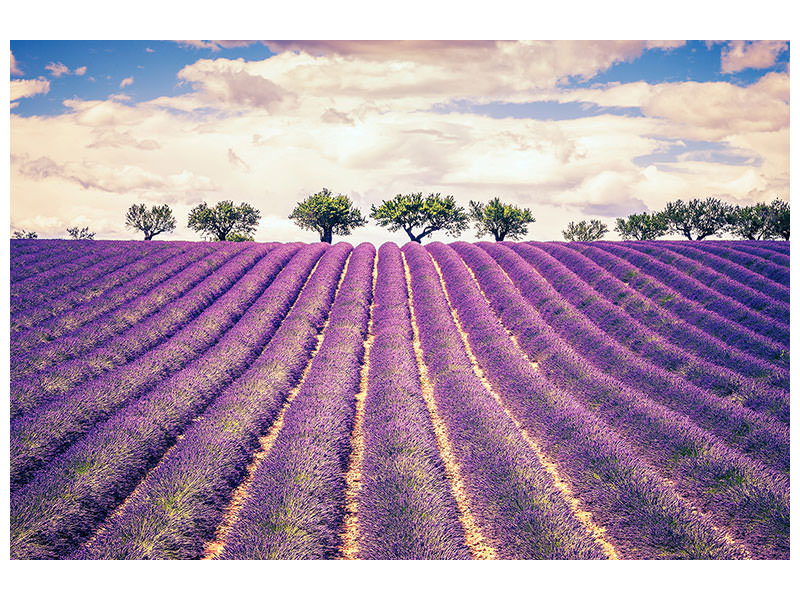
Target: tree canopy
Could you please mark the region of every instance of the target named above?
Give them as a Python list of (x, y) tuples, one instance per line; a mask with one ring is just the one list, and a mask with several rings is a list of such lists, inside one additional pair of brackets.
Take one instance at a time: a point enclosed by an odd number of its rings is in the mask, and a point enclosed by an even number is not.
[(485, 205), (475, 201), (470, 201), (470, 214), (478, 229), (478, 238), (490, 234), (494, 235), (496, 241), (502, 241), (507, 237), (511, 239), (520, 239), (526, 235), (528, 230), (527, 225), (536, 221), (529, 209), (522, 209), (514, 205), (502, 203), (499, 198), (495, 197)]
[(354, 228), (364, 226), (366, 222), (359, 209), (354, 207), (346, 195), (334, 195), (327, 188), (323, 188), (321, 192), (311, 195), (297, 205), (289, 216), (300, 228), (319, 232), (321, 242), (332, 243), (332, 235), (349, 235)]
[(738, 206), (732, 209), (729, 215), (729, 228), (731, 233), (744, 239), (754, 240), (767, 239), (774, 237), (772, 212), (769, 206), (765, 203), (758, 203), (751, 206)]
[(668, 223), (668, 229), (670, 233), (678, 233), (690, 239), (702, 240), (710, 235), (720, 236), (729, 228), (730, 216), (733, 209), (727, 204), (716, 198), (710, 197), (703, 200), (694, 198), (686, 204), (680, 199), (668, 203), (663, 211)]
[(254, 232), (260, 219), (260, 211), (245, 203), (241, 203), (237, 206), (233, 202), (226, 200), (217, 203), (214, 207), (210, 207), (204, 202), (192, 209), (189, 215), (188, 226), (213, 241), (230, 241), (230, 236), (237, 234), (248, 236)]
[(666, 216), (661, 212), (650, 214), (646, 213), (636, 214), (632, 214), (625, 218), (617, 218), (615, 229), (621, 236), (625, 240), (631, 239), (640, 240), (653, 240), (666, 234), (668, 227)]
[(34, 231), (29, 232), (23, 229), (24, 230), (16, 231), (12, 234), (14, 239), (38, 239), (38, 234)]
[(80, 228), (76, 226), (74, 227), (70, 227), (66, 230), (69, 235), (71, 239), (94, 239), (95, 234), (94, 232), (90, 232), (88, 227)]
[(436, 231), (443, 230), (451, 235), (456, 236), (469, 227), (469, 216), (464, 208), (456, 206), (453, 196), (442, 197), (439, 193), (431, 194), (423, 198), (421, 193), (405, 194), (398, 194), (394, 199), (382, 202), (380, 206), (372, 206), (370, 216), (377, 221), (380, 226), (387, 227), (391, 231), (403, 229), (412, 241), (419, 242), (425, 237)]
[(126, 214), (126, 227), (132, 229), (141, 231), (144, 235), (144, 240), (150, 240), (155, 236), (161, 233), (174, 231), (176, 225), (176, 221), (173, 215), (170, 207), (166, 204), (159, 206), (154, 206), (149, 209), (143, 204), (131, 205)]
[(777, 238), (782, 238), (785, 240), (790, 240), (790, 209), (788, 203), (778, 198), (776, 198), (770, 205), (772, 226), (771, 228), (773, 236)]
[(599, 220), (594, 219), (588, 222), (584, 220), (577, 223), (571, 222), (568, 224), (567, 229), (562, 231), (565, 240), (570, 241), (593, 241), (601, 239), (608, 231), (608, 227)]

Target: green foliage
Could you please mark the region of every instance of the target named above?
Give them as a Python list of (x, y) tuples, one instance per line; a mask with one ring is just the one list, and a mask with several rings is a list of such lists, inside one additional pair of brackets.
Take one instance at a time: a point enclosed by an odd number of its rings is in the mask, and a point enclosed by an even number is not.
[(734, 207), (729, 215), (729, 229), (735, 235), (744, 239), (756, 240), (767, 239), (789, 239), (789, 204), (780, 199), (776, 198), (771, 204), (759, 203), (752, 206)]
[(260, 218), (260, 211), (245, 203), (241, 203), (237, 206), (228, 200), (219, 202), (213, 207), (209, 208), (204, 202), (192, 209), (189, 215), (188, 226), (213, 241), (226, 241), (229, 235), (235, 234), (248, 235), (254, 233)]
[(333, 195), (326, 187), (321, 192), (311, 195), (297, 205), (289, 216), (300, 228), (319, 232), (321, 241), (331, 243), (333, 234), (340, 235), (349, 235), (354, 228), (364, 226), (367, 222), (358, 209), (353, 206), (349, 198), (344, 195)]
[(719, 237), (729, 228), (730, 214), (734, 208), (716, 198), (709, 197), (704, 200), (694, 199), (686, 203), (679, 199), (677, 201), (668, 203), (663, 211), (667, 219), (669, 232), (683, 235), (689, 239), (701, 240), (713, 234)]
[(90, 232), (88, 227), (79, 228), (76, 226), (74, 227), (70, 227), (66, 230), (69, 235), (71, 239), (94, 239), (95, 234), (94, 232)]
[[(405, 194), (398, 194), (393, 200), (383, 201), (379, 207), (372, 205), (371, 210), (371, 217), (384, 227), (388, 227), (390, 231), (405, 230), (411, 241), (420, 242), (425, 237), (436, 231), (443, 230), (452, 236), (456, 237), (469, 226), (469, 216), (464, 208), (456, 206), (453, 196), (442, 197), (439, 193), (431, 194), (423, 198), (421, 193)], [(414, 233), (414, 229), (420, 229), (419, 233)]]
[(772, 226), (771, 228), (772, 236), (776, 238), (782, 238), (785, 240), (790, 240), (790, 209), (788, 203), (778, 198), (776, 198), (770, 205)]
[(770, 207), (764, 203), (758, 203), (752, 206), (738, 206), (732, 209), (728, 216), (729, 229), (735, 235), (744, 239), (757, 240), (764, 239), (768, 239), (772, 237), (772, 218)]
[(478, 238), (490, 234), (494, 235), (496, 241), (502, 241), (507, 237), (511, 239), (522, 239), (527, 233), (527, 224), (536, 222), (529, 209), (521, 209), (514, 205), (502, 203), (499, 198), (495, 197), (487, 205), (474, 201), (470, 201), (470, 214), (478, 229)]
[(599, 240), (608, 232), (608, 226), (598, 220), (594, 219), (588, 222), (584, 220), (577, 223), (571, 222), (568, 224), (567, 229), (562, 231), (565, 240), (570, 241), (585, 241), (587, 242)]
[(666, 234), (668, 227), (666, 215), (663, 213), (652, 213), (630, 214), (627, 219), (623, 218), (617, 218), (615, 229), (621, 236), (625, 240), (631, 239), (640, 240), (653, 240)]
[(237, 233), (229, 233), (227, 236), (226, 241), (237, 242), (251, 242), (256, 241), (252, 235), (248, 235)]
[(12, 234), (13, 239), (37, 239), (39, 235), (35, 232), (29, 232), (23, 229), (24, 230), (17, 231)]
[(176, 226), (176, 221), (169, 206), (166, 204), (159, 206), (154, 206), (149, 209), (143, 204), (137, 204), (130, 207), (126, 214), (126, 227), (132, 229), (141, 231), (145, 235), (144, 240), (150, 240), (156, 235), (166, 232), (170, 232), (174, 230)]

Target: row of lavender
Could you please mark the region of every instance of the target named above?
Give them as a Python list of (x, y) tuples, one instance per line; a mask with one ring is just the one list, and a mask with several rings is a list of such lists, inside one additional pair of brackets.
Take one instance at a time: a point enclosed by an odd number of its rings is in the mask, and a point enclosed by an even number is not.
[[(576, 517), (543, 468), (534, 446), (548, 452), (623, 557), (779, 557), (788, 555), (788, 344), (732, 345), (730, 331), (715, 336), (714, 319), (745, 329), (752, 323), (734, 322), (725, 310), (691, 323), (674, 310), (659, 285), (677, 296), (698, 267), (709, 285), (694, 283), (716, 302), (759, 313), (738, 282), (779, 283), (787, 254), (782, 246), (677, 245), (674, 252), (695, 253), (695, 267), (668, 254), (658, 259), (681, 276), (624, 286), (612, 273), (637, 269), (613, 252), (646, 253), (639, 245), (480, 245), (457, 243), (451, 248), (383, 245), (377, 265), (373, 326), (376, 341), (367, 369), (362, 485), (358, 495), (358, 556), (365, 558), (466, 558), (463, 506), (457, 507), (420, 389), (427, 384), (464, 486), (467, 506), (489, 547), (500, 557), (603, 557), (602, 546)], [(125, 253), (101, 252), (84, 272), (63, 267), (75, 255), (42, 248), (11, 256), (25, 265), (17, 281), (65, 325), (80, 317), (80, 306), (104, 316), (121, 310), (120, 341), (108, 333), (84, 345), (47, 354), (47, 348), (92, 323), (91, 319), (32, 345), (24, 360), (12, 360), (12, 389), (21, 390), (12, 432), (12, 555), (23, 557), (198, 557), (217, 536), (222, 558), (302, 558), (339, 556), (344, 507), (344, 483), (372, 284), (374, 249), (364, 244), (351, 254), (346, 244), (328, 250), (304, 288), (301, 283), (326, 246), (222, 245)], [(277, 426), (277, 438), (248, 483), (245, 503), (222, 538), (218, 527), (263, 433)], [(148, 280), (146, 264), (165, 264), (183, 255), (187, 265)], [(699, 260), (697, 252), (721, 256), (736, 252), (738, 272), (731, 261)], [(763, 285), (778, 305), (770, 319), (781, 325), (778, 289)], [(279, 282), (293, 280), (295, 307)], [(422, 348), (421, 363), (413, 360), (414, 330)], [(269, 318), (255, 309), (273, 296)], [(123, 370), (122, 390), (109, 384)], [(133, 309), (125, 301), (149, 295)], [(63, 283), (48, 296), (47, 289), (55, 279)]]

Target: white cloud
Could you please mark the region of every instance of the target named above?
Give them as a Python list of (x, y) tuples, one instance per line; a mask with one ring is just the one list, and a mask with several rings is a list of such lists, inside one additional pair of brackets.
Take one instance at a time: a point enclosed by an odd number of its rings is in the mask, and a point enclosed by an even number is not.
[(25, 75), (21, 69), (18, 65), (13, 53), (14, 52), (10, 52), (10, 74), (14, 76), (20, 76)]
[(45, 69), (51, 72), (54, 77), (59, 77), (70, 73), (70, 69), (61, 62), (56, 63), (52, 62), (45, 66)]
[(232, 148), (228, 148), (228, 152), (227, 154), (229, 163), (236, 167), (241, 169), (244, 171), (249, 173), (251, 170), (248, 164), (243, 160), (234, 152)]
[(20, 98), (29, 97), (39, 94), (47, 94), (50, 89), (50, 82), (42, 77), (34, 80), (11, 80), (10, 85), (10, 99), (12, 102)]
[(124, 78), (121, 82), (119, 87), (121, 88), (121, 89), (125, 87), (133, 84), (134, 80), (134, 79), (131, 75), (131, 77)]
[(786, 41), (733, 41), (721, 52), (721, 72), (726, 73), (733, 73), (749, 68), (764, 69), (774, 65), (778, 55), (789, 47)]
[[(104, 101), (66, 100), (67, 112), (57, 116), (25, 118), (11, 114), (11, 189), (13, 222), (23, 226), (39, 215), (54, 215), (67, 224), (82, 216), (107, 228), (106, 237), (132, 238), (124, 228), (124, 212), (133, 202), (171, 203), (179, 223), (174, 238), (199, 239), (185, 224), (192, 204), (229, 199), (248, 202), (263, 212), (257, 240), (314, 240), (314, 233), (301, 231), (286, 218), (298, 201), (324, 187), (349, 195), (365, 215), (370, 206), (404, 191), (452, 193), (460, 204), (497, 197), (532, 209), (537, 219), (530, 232), (538, 239), (558, 239), (567, 221), (598, 216), (612, 224), (615, 213), (658, 209), (674, 198), (718, 194), (741, 200), (788, 197), (788, 73), (774, 73), (747, 87), (724, 83), (611, 84), (568, 92), (551, 87), (570, 74), (585, 78), (619, 60), (629, 60), (643, 51), (646, 43), (598, 43), (580, 53), (580, 45), (498, 44), (481, 50), (449, 42), (436, 49), (411, 43), (403, 61), (388, 61), (376, 45), (331, 42), (339, 53), (317, 56), (313, 51), (285, 52), (264, 61), (200, 60), (182, 69), (179, 76), (189, 84), (184, 94), (137, 103), (117, 95)], [(553, 122), (430, 111), (433, 105), (465, 98), (506, 101), (558, 100), (641, 107), (642, 117), (605, 115)], [(761, 164), (728, 165), (700, 160), (639, 167), (632, 160), (665, 149), (659, 138), (720, 141), (737, 154), (759, 157)], [(391, 239), (402, 243), (404, 237), (370, 225), (357, 231), (348, 241)]]
[(73, 71), (75, 75), (82, 76), (86, 74), (87, 69), (86, 65), (81, 67), (77, 68)]
[(188, 47), (199, 49), (209, 49), (216, 52), (222, 49), (241, 47), (245, 47), (256, 43), (256, 41), (248, 40), (183, 40), (176, 42), (181, 45)]

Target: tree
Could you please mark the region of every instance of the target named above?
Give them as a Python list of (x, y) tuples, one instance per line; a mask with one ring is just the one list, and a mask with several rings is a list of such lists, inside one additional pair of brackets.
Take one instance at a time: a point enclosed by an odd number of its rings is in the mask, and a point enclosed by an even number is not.
[(94, 232), (90, 232), (88, 227), (79, 228), (77, 226), (73, 227), (67, 228), (67, 232), (72, 239), (90, 239), (90, 240), (94, 239), (95, 234)]
[(701, 240), (711, 235), (721, 236), (729, 227), (730, 216), (732, 207), (716, 198), (709, 197), (704, 200), (694, 199), (686, 203), (679, 199), (666, 205), (664, 212), (667, 219), (669, 232), (682, 234), (689, 239)]
[(668, 228), (666, 216), (664, 213), (652, 213), (630, 214), (627, 219), (623, 218), (617, 218), (615, 229), (621, 236), (625, 240), (631, 239), (640, 240), (653, 240), (664, 235)]
[(159, 206), (154, 206), (148, 210), (144, 204), (139, 204), (130, 206), (126, 214), (126, 227), (143, 232), (146, 240), (150, 240), (155, 236), (161, 233), (174, 231), (176, 225), (176, 221), (169, 206), (166, 204)]
[(770, 205), (771, 219), (771, 229), (772, 237), (781, 238), (788, 241), (790, 237), (790, 211), (789, 204), (777, 197)]
[(256, 241), (252, 235), (248, 235), (237, 233), (231, 233), (227, 235), (226, 241), (237, 242), (251, 242)]
[(474, 201), (470, 201), (470, 214), (478, 229), (478, 236), (482, 237), (489, 234), (494, 235), (496, 241), (503, 241), (507, 236), (511, 239), (520, 239), (527, 234), (527, 224), (536, 222), (529, 209), (521, 209), (514, 205), (502, 203), (499, 198), (495, 197), (487, 205)]
[(737, 206), (732, 209), (728, 216), (728, 220), (729, 230), (735, 235), (745, 239), (753, 240), (768, 239), (772, 238), (775, 234), (773, 230), (774, 219), (771, 207), (765, 203), (758, 203), (751, 206)]
[(319, 232), (321, 242), (332, 243), (332, 235), (350, 235), (352, 229), (366, 225), (366, 221), (359, 209), (354, 207), (348, 197), (344, 195), (333, 196), (328, 188), (323, 188), (321, 192), (311, 195), (297, 205), (289, 216), (300, 228)]
[[(455, 237), (469, 227), (469, 216), (464, 208), (456, 206), (453, 196), (442, 197), (439, 193), (429, 195), (423, 199), (421, 192), (404, 195), (398, 194), (394, 199), (382, 202), (380, 206), (371, 206), (371, 215), (381, 226), (388, 227), (391, 232), (402, 228), (407, 234), (411, 241), (420, 242), (425, 237), (436, 231), (443, 230)], [(421, 228), (418, 234), (413, 232), (416, 228)]]
[(230, 235), (242, 234), (246, 236), (254, 233), (260, 218), (260, 211), (245, 203), (241, 203), (237, 206), (226, 200), (217, 203), (213, 208), (209, 208), (204, 202), (191, 210), (189, 217), (188, 226), (204, 235), (213, 241), (227, 241)]
[(13, 233), (13, 238), (18, 239), (37, 239), (39, 235), (35, 232), (29, 232), (23, 229), (24, 230), (17, 231)]
[(566, 230), (561, 231), (566, 241), (583, 241), (588, 242), (601, 239), (608, 231), (608, 227), (599, 220), (593, 219), (588, 223), (584, 220), (577, 223), (571, 222), (568, 225)]

